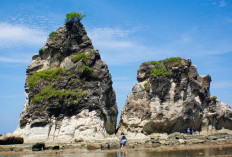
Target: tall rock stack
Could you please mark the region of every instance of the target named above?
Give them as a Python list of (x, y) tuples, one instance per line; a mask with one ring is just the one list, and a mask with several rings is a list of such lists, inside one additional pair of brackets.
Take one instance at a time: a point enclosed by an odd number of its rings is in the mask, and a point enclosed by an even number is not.
[(55, 32), (51, 33), (44, 47), (40, 50), (39, 54), (33, 56), (30, 66), (27, 68), (25, 89), (26, 91), (26, 102), (23, 110), (20, 116), (20, 123), (14, 134), (18, 135), (24, 138), (24, 143), (30, 143), (46, 141), (47, 142), (56, 142), (69, 143), (81, 138), (84, 140), (99, 139), (105, 138), (115, 133), (117, 116), (118, 112), (116, 102), (115, 93), (112, 87), (112, 80), (107, 65), (101, 59), (98, 51), (94, 49), (92, 44), (83, 26), (80, 22), (69, 22)]
[(154, 133), (162, 133), (185, 132), (186, 128), (191, 128), (202, 133), (212, 133), (223, 129), (232, 130), (232, 112), (230, 108), (227, 104), (222, 103), (214, 97), (210, 97), (210, 93), (209, 91), (211, 79), (210, 75), (203, 76), (199, 76), (196, 66), (192, 65), (190, 60), (177, 57), (173, 57), (160, 61), (145, 62), (139, 67), (137, 77), (138, 83), (133, 87), (132, 92), (128, 97), (122, 112), (121, 118), (118, 130), (118, 134), (123, 132), (132, 138), (141, 138)]

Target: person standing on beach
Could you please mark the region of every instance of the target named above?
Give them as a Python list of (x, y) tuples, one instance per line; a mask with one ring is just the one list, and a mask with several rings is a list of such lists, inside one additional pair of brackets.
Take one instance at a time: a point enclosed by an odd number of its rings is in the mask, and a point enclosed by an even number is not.
[(121, 149), (124, 149), (126, 145), (127, 141), (127, 139), (125, 135), (123, 134), (125, 133), (121, 133), (120, 141), (120, 145)]

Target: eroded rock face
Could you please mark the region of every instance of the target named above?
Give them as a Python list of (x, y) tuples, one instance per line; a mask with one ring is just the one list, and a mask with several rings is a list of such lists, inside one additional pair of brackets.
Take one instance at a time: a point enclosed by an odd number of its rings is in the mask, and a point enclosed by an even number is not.
[(185, 132), (186, 128), (193, 128), (201, 132), (210, 133), (209, 130), (215, 130), (227, 129), (232, 130), (232, 112), (230, 108), (227, 104), (222, 103), (214, 98), (210, 98), (210, 93), (209, 91), (211, 79), (210, 75), (203, 76), (199, 76), (196, 66), (192, 65), (190, 60), (178, 58), (171, 58), (157, 62), (156, 61), (144, 63), (139, 67), (137, 77), (138, 83), (133, 87), (132, 92), (129, 96), (123, 109), (118, 130), (118, 135), (122, 132), (134, 138), (145, 138), (145, 135), (149, 135), (153, 133), (162, 133)]
[(19, 144), (23, 144), (24, 143), (24, 139), (21, 137), (15, 136), (11, 134), (6, 134), (1, 136), (0, 137), (0, 145), (8, 145)]
[(104, 138), (115, 133), (116, 119), (118, 112), (115, 100), (115, 93), (112, 87), (112, 80), (107, 65), (101, 59), (98, 51), (93, 48), (91, 40), (88, 37), (83, 25), (78, 21), (73, 23), (69, 23), (59, 29), (55, 32), (51, 33), (44, 48), (40, 50), (40, 53), (33, 56), (31, 63), (27, 70), (25, 87), (26, 93), (26, 102), (20, 117), (20, 123), (14, 134), (22, 136), (25, 143), (45, 142), (73, 142), (77, 138), (81, 138), (85, 140)]

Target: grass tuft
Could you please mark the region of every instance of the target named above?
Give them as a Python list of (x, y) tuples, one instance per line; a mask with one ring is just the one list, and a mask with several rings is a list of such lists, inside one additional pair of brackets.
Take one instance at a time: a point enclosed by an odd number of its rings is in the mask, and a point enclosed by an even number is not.
[(43, 55), (44, 51), (44, 48), (40, 48), (39, 50), (39, 54), (40, 56)]
[(55, 69), (45, 70), (38, 72), (36, 72), (32, 75), (28, 77), (28, 83), (29, 87), (33, 87), (42, 79), (47, 80), (51, 81), (50, 80), (58, 79), (59, 78), (59, 74), (63, 72), (65, 70), (61, 68), (57, 68)]
[(58, 98), (62, 98), (63, 96), (67, 97), (68, 95), (72, 95), (76, 96), (77, 100), (78, 99), (82, 96), (88, 94), (84, 92), (79, 92), (72, 90), (70, 90), (63, 92), (59, 90), (54, 90), (53, 91), (52, 86), (48, 86), (46, 87), (39, 92), (32, 100), (33, 103), (39, 103), (42, 101), (40, 100), (46, 99), (53, 98), (51, 97)]
[(94, 74), (94, 69), (86, 65), (83, 65), (82, 67), (78, 69), (78, 72), (86, 74), (88, 76), (93, 76)]
[(216, 101), (217, 99), (217, 97), (216, 96), (212, 96), (211, 99), (212, 101)]
[(150, 76), (154, 77), (165, 76), (172, 74), (167, 70), (167, 68), (161, 63), (163, 62), (159, 62), (153, 61), (152, 63), (155, 67), (150, 70)]
[(147, 92), (151, 91), (150, 90), (150, 85), (147, 81), (145, 84), (144, 82), (144, 87)]
[(80, 60), (82, 60), (85, 64), (87, 61), (88, 56), (84, 53), (80, 53), (76, 55), (71, 58), (72, 62), (74, 62), (74, 63)]
[(74, 62), (74, 63), (80, 60), (84, 61), (82, 62), (86, 64), (87, 60), (97, 51), (93, 49), (91, 50), (90, 50), (88, 54), (82, 53), (77, 54), (71, 58), (72, 62)]
[(164, 68), (159, 68), (155, 67), (151, 69), (150, 74), (152, 77), (167, 76), (171, 74), (171, 72), (170, 72)]
[(179, 57), (170, 57), (172, 58), (168, 58), (162, 61), (163, 62), (165, 66), (181, 66), (182, 65), (181, 60), (181, 58)]
[(58, 33), (56, 32), (52, 32), (49, 34), (49, 38), (52, 40), (53, 40), (57, 37)]

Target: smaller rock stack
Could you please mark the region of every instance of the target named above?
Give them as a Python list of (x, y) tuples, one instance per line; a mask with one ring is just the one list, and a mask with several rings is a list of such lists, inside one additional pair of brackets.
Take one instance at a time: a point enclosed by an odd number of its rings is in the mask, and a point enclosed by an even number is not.
[(169, 133), (178, 132), (185, 133), (187, 128), (193, 129), (199, 132), (211, 134), (216, 131), (221, 131), (225, 129), (228, 131), (232, 130), (232, 112), (229, 106), (221, 102), (215, 97), (210, 97), (210, 93), (209, 91), (211, 79), (210, 75), (201, 76), (198, 74), (196, 66), (192, 65), (190, 59), (183, 59), (178, 57), (174, 57), (159, 61), (153, 61), (144, 63), (139, 67), (137, 77), (138, 83), (133, 87), (132, 92), (129, 96), (123, 109), (118, 130), (118, 134), (122, 132), (133, 138), (143, 138), (147, 135), (155, 133)]

